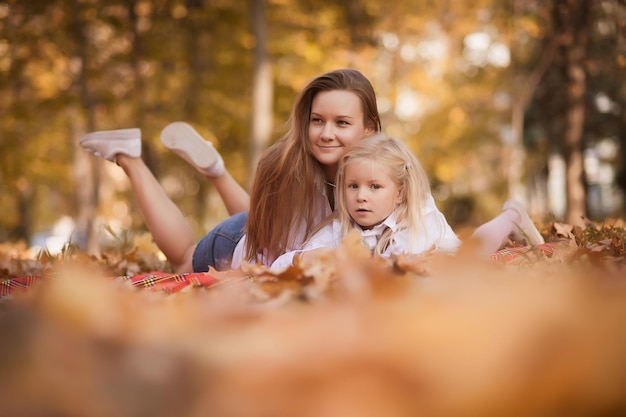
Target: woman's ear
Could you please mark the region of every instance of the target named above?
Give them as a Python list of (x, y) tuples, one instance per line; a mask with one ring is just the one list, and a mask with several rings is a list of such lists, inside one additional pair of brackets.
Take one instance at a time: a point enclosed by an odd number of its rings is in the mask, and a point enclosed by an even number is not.
[(370, 136), (375, 133), (376, 133), (376, 129), (374, 123), (370, 122), (369, 122), (366, 127), (365, 129), (366, 137)]

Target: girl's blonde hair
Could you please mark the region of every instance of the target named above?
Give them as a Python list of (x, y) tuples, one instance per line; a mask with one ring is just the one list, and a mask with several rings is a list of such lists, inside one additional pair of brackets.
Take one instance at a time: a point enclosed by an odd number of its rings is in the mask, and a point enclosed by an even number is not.
[(250, 209), (246, 229), (246, 253), (250, 262), (269, 262), (300, 243), (295, 241), (301, 224), (305, 224), (305, 236), (309, 236), (315, 227), (318, 207), (315, 203), (321, 198), (324, 187), (325, 176), (321, 165), (313, 155), (308, 135), (312, 103), (317, 93), (325, 91), (342, 90), (355, 93), (360, 99), (364, 116), (364, 124), (380, 132), (381, 126), (374, 89), (368, 79), (358, 71), (350, 69), (340, 69), (321, 75), (310, 81), (297, 98), (288, 123), (289, 128), (286, 134), (264, 152), (259, 162), (251, 191)]
[[(397, 139), (388, 137), (381, 132), (363, 139), (352, 146), (340, 161), (337, 174), (336, 209), (332, 217), (339, 220), (341, 225), (341, 235), (344, 236), (353, 229), (355, 223), (348, 213), (346, 198), (345, 171), (346, 167), (353, 163), (366, 161), (378, 164), (400, 188), (400, 201), (395, 210), (398, 227), (408, 229), (409, 245), (417, 244), (416, 240), (419, 232), (422, 219), (422, 208), (431, 192), (428, 178), (422, 166), (416, 157), (404, 143)], [(373, 253), (380, 255), (389, 244), (392, 238), (391, 230), (387, 229), (379, 241)]]

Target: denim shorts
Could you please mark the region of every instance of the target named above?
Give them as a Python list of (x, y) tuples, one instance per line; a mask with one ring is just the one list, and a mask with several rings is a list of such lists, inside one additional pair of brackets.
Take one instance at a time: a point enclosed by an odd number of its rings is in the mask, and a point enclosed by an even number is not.
[(248, 218), (248, 212), (246, 211), (234, 215), (228, 218), (219, 224), (198, 242), (195, 249), (192, 260), (192, 264), (194, 272), (207, 272), (210, 265), (217, 270), (225, 270), (230, 269), (234, 250), (244, 234), (243, 230)]

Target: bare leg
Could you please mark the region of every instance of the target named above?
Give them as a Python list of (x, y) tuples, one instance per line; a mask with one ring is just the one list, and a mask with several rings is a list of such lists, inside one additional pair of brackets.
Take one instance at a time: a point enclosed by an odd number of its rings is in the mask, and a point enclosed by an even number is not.
[(478, 241), (481, 246), (481, 252), (487, 255), (492, 254), (498, 250), (508, 236), (512, 233), (516, 234), (523, 238), (530, 244), (539, 244), (544, 243), (543, 238), (534, 225), (522, 205), (514, 200), (509, 200), (505, 204), (501, 213), (493, 219), (482, 225), (477, 228), (472, 235), (471, 238)]
[(515, 213), (510, 210), (502, 212), (494, 218), (478, 227), (473, 233), (471, 238), (477, 240), (481, 246), (481, 252), (487, 255), (492, 254), (498, 250), (505, 240), (516, 228), (514, 220)]
[(206, 176), (212, 183), (222, 199), (230, 216), (231, 215), (244, 211), (249, 210), (250, 204), (250, 198), (246, 190), (232, 177), (227, 170), (223, 174), (217, 177)]
[(151, 233), (156, 244), (166, 256), (175, 272), (181, 273), (186, 272), (193, 272), (192, 259), (196, 244), (193, 232), (179, 208), (174, 204), (141, 158), (135, 158), (122, 154), (117, 154), (117, 163), (125, 171), (130, 181), (132, 189), (147, 226)]
[[(137, 128), (91, 132), (82, 137), (80, 143), (83, 148), (110, 161), (115, 161), (126, 173), (130, 181), (132, 189), (147, 226), (151, 233), (155, 242), (165, 255), (176, 272), (193, 272), (192, 259), (196, 244), (193, 232), (179, 208), (174, 204), (141, 158), (141, 131)], [(249, 195), (225, 169), (222, 158), (209, 141), (205, 141), (191, 126), (183, 122), (176, 122), (167, 126), (163, 131), (161, 137), (162, 143), (186, 160), (213, 183), (223, 200), (228, 211), (232, 215), (249, 209)]]
[(249, 194), (234, 179), (226, 169), (222, 157), (210, 141), (206, 141), (192, 126), (185, 122), (172, 122), (162, 130), (160, 137), (162, 144), (185, 160), (213, 183), (225, 204), (230, 215), (249, 210)]

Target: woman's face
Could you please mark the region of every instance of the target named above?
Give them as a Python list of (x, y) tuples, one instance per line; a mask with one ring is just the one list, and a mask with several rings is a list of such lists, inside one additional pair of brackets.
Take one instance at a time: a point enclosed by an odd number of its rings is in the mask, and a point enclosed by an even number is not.
[(351, 91), (339, 90), (331, 90), (317, 93), (312, 102), (308, 133), (313, 156), (326, 168), (327, 179), (334, 179), (338, 162), (350, 146), (375, 131), (374, 126), (365, 126), (363, 108), (358, 95)]

